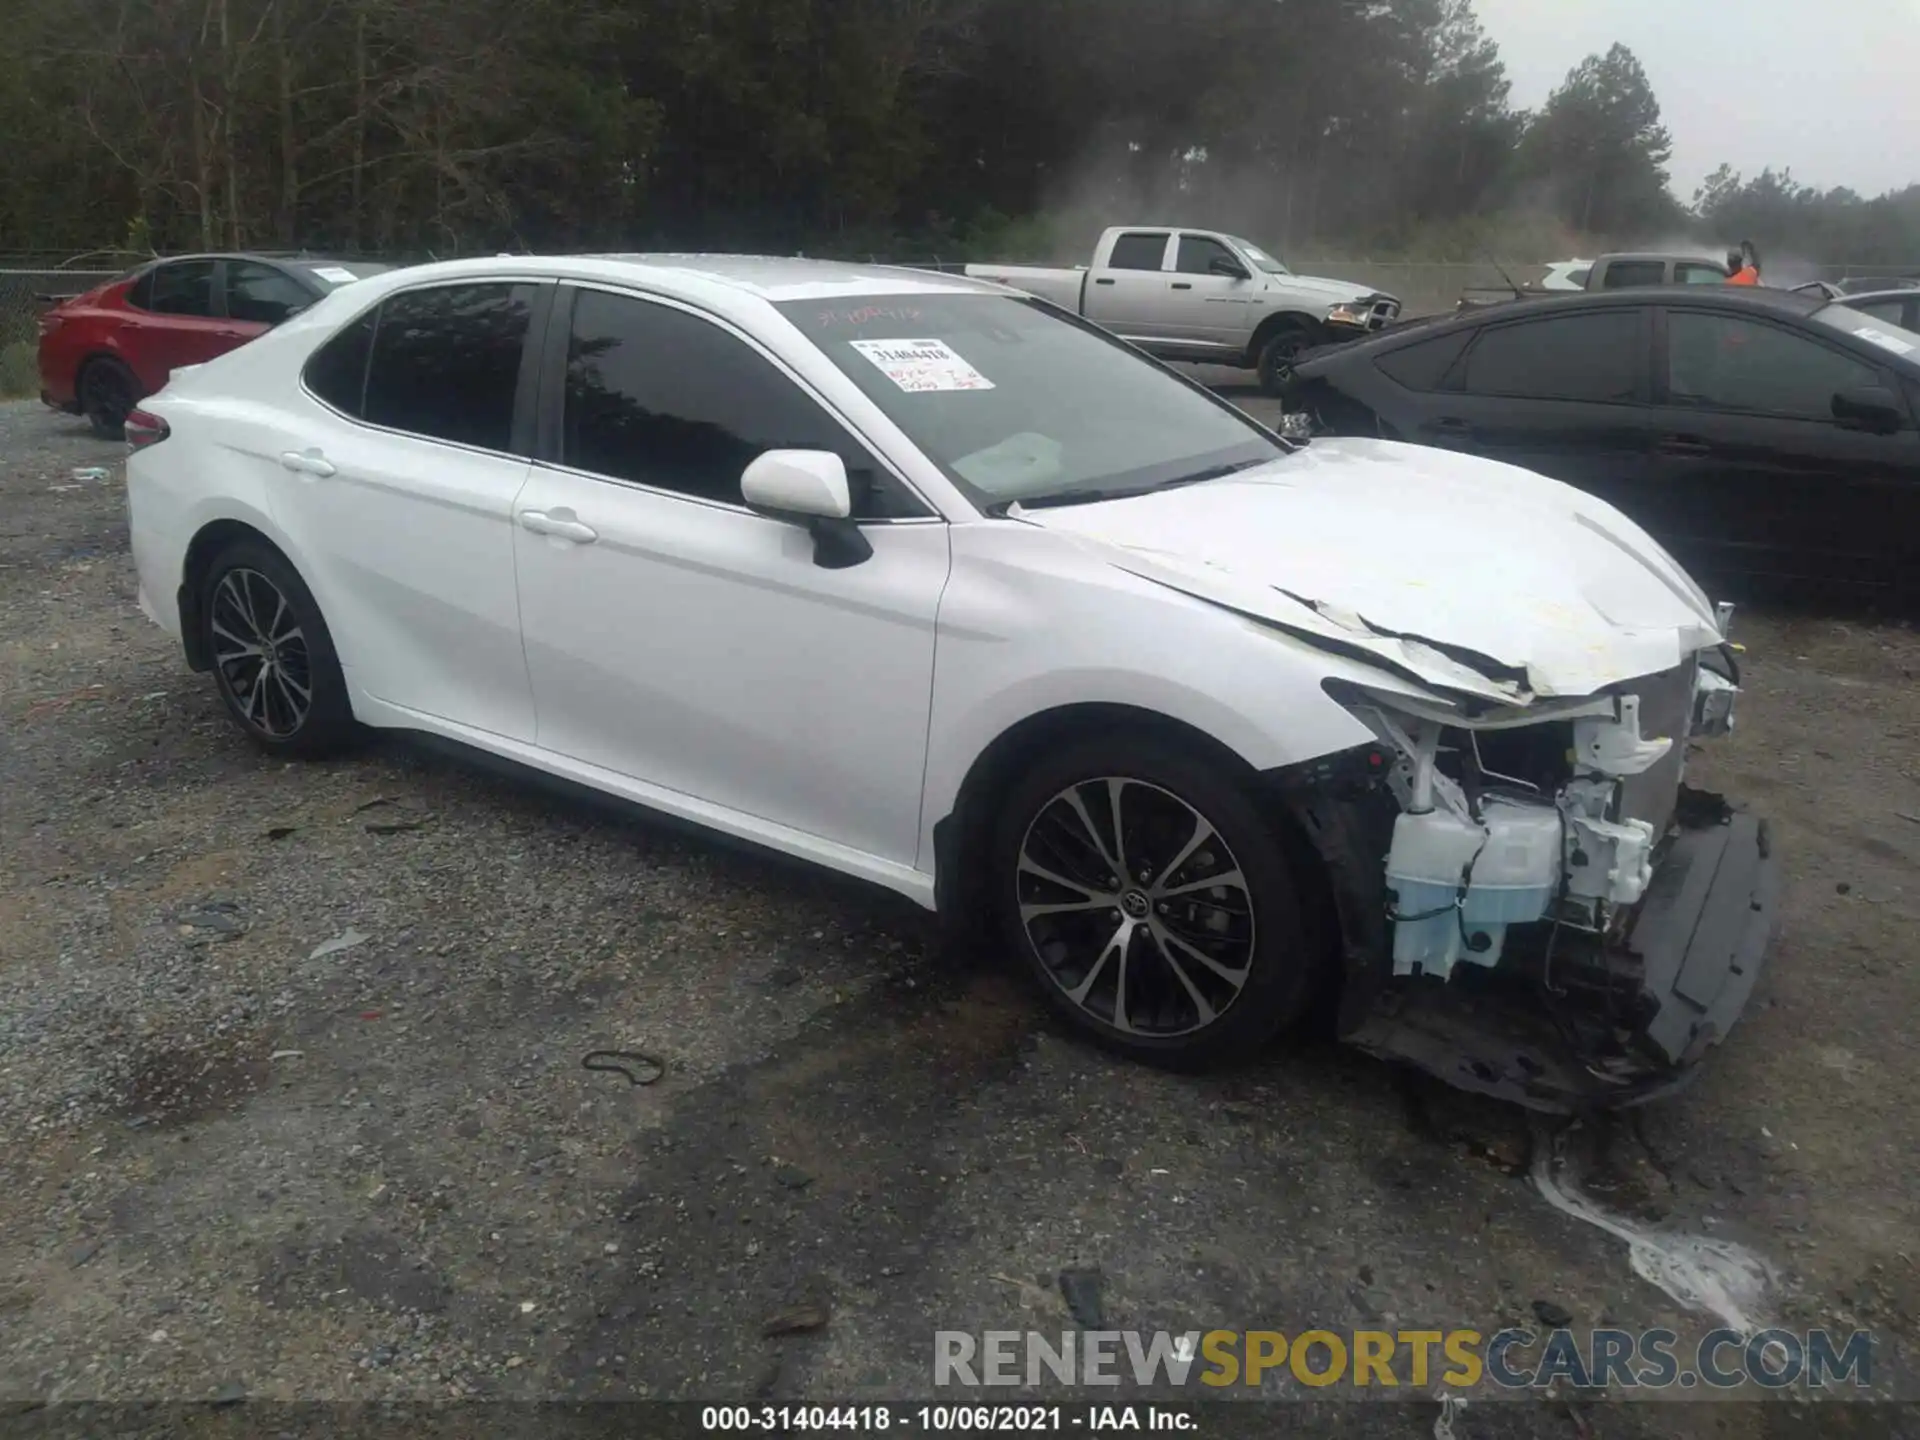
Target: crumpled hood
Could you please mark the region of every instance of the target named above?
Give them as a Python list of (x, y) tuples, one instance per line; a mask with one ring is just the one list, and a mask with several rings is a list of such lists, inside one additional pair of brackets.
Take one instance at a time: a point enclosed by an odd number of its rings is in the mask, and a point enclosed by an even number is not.
[(1103, 503), (1015, 512), (1030, 522), (1098, 544), (1124, 570), (1345, 650), (1361, 650), (1437, 688), (1511, 705), (1549, 697), (1585, 697), (1616, 683), (1666, 671), (1722, 638), (1708, 598), (1644, 531), (1605, 502), (1515, 466), (1431, 448), (1367, 439), (1318, 439), (1294, 455), (1222, 480)]
[(1318, 277), (1291, 274), (1286, 276), (1268, 276), (1269, 285), (1297, 296), (1322, 300), (1328, 305), (1358, 301), (1380, 292), (1348, 282)]

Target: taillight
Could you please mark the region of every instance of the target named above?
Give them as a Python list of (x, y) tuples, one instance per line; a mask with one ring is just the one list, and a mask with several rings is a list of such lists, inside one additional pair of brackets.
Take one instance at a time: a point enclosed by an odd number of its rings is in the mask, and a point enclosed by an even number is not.
[(124, 422), (123, 433), (130, 450), (139, 450), (160, 442), (168, 437), (171, 429), (163, 418), (143, 410), (136, 409), (128, 414)]

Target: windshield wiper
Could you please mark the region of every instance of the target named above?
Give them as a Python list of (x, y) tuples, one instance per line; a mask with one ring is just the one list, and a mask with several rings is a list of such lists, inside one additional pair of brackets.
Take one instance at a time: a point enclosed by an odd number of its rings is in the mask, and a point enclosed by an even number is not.
[(997, 518), (1005, 517), (1014, 504), (1028, 510), (1100, 502), (1146, 495), (1162, 490), (1218, 479), (1268, 462), (1264, 460), (1251, 460), (1212, 467), (1147, 486), (1073, 489), (1011, 498), (995, 502), (985, 507), (984, 513)]
[(995, 517), (1005, 517), (1014, 505), (1027, 510), (1098, 502), (1150, 493), (1145, 488), (1111, 489), (1086, 488), (1045, 493), (1031, 496), (1018, 496), (995, 502), (985, 507), (984, 514)]
[(1166, 481), (1150, 488), (1159, 490), (1200, 483), (1225, 477), (1269, 462), (1265, 460), (1249, 460), (1241, 462), (1218, 465)]

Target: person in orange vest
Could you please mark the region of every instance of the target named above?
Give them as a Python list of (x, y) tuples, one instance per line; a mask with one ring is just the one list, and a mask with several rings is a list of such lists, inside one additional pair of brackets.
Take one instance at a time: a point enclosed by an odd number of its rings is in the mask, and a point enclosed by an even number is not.
[(1750, 241), (1743, 241), (1739, 249), (1729, 251), (1727, 259), (1728, 268), (1731, 272), (1728, 283), (1733, 285), (1760, 286), (1760, 260)]

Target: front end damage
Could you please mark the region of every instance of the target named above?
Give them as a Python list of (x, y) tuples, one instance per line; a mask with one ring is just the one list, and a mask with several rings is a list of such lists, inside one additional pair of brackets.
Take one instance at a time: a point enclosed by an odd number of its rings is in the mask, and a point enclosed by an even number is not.
[(1518, 706), (1433, 705), (1353, 687), (1335, 696), (1374, 732), (1376, 743), (1275, 774), (1280, 796), (1324, 862), (1344, 953), (1341, 1036), (1375, 1055), (1412, 1064), (1454, 1085), (1556, 1113), (1636, 1104), (1678, 1087), (1704, 1053), (1725, 1037), (1749, 1000), (1772, 932), (1777, 880), (1765, 824), (1684, 783), (1688, 741), (1728, 732), (1738, 685), (1730, 647), (1720, 646), (1671, 669), (1580, 700)]

